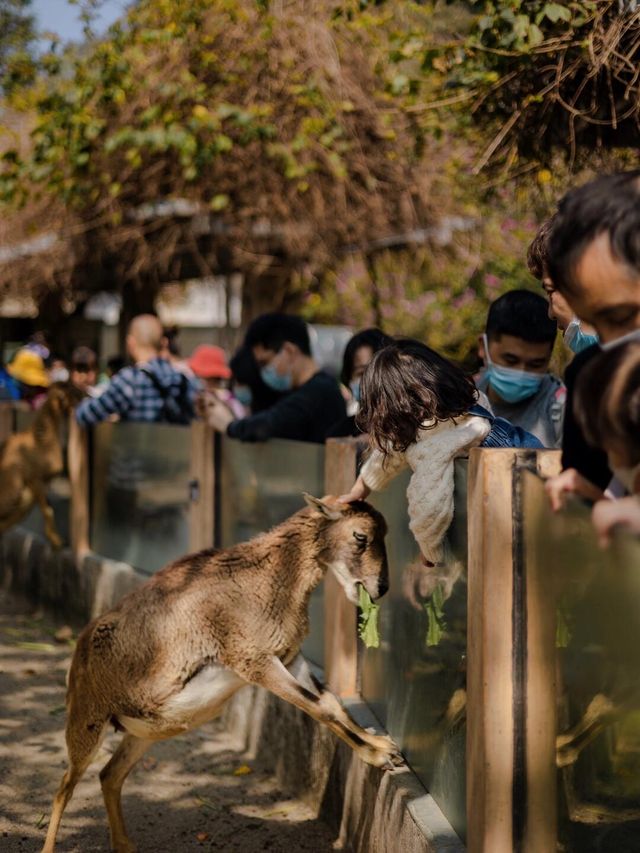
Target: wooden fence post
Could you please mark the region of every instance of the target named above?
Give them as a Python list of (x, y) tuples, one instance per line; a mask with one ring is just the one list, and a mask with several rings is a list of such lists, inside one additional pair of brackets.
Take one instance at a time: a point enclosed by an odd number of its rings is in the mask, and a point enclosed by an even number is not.
[(191, 552), (213, 547), (215, 534), (215, 483), (214, 444), (215, 432), (205, 421), (197, 420), (192, 422), (190, 429), (190, 443), (191, 453), (189, 490), (190, 494), (189, 517), (189, 546)]
[[(331, 572), (326, 574), (324, 582), (324, 642), (325, 680), (330, 689), (337, 695), (343, 697), (354, 697), (357, 693), (358, 661), (357, 609), (346, 597), (340, 585)], [(325, 472), (325, 493), (338, 496), (349, 491), (356, 479), (358, 444), (358, 439), (330, 439), (326, 441)]]
[(521, 471), (527, 469), (550, 475), (559, 469), (558, 451), (494, 450), (473, 449), (470, 454), (468, 489), (469, 538), (468, 543), (467, 767), (467, 842), (469, 853), (532, 853), (555, 850), (555, 769), (549, 766), (548, 739), (555, 738), (554, 715), (549, 715), (555, 672), (548, 650), (549, 611), (556, 612), (537, 575), (528, 571)]
[(68, 468), (71, 494), (70, 503), (70, 542), (72, 550), (77, 560), (81, 559), (90, 549), (89, 470), (88, 435), (87, 430), (77, 423), (74, 411), (69, 418), (68, 455)]
[(0, 442), (4, 442), (14, 431), (15, 420), (14, 411), (14, 404), (10, 402), (0, 404)]

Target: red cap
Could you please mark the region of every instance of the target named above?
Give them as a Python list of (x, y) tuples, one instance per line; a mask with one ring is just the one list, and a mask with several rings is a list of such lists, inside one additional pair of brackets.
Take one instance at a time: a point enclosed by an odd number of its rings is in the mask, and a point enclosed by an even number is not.
[(196, 376), (203, 379), (214, 378), (229, 379), (232, 375), (231, 371), (226, 362), (225, 354), (222, 348), (212, 345), (203, 344), (198, 346), (194, 351), (188, 361), (190, 367)]

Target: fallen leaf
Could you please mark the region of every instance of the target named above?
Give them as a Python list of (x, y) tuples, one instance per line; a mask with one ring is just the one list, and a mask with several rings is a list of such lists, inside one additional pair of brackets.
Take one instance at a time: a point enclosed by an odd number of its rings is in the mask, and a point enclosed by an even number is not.
[(212, 810), (217, 811), (218, 807), (216, 803), (203, 797), (198, 795), (196, 797), (196, 801), (199, 805)]
[(17, 642), (12, 645), (30, 651), (54, 652), (57, 650), (55, 646), (49, 643), (31, 642)]
[(157, 763), (157, 759), (152, 756), (146, 756), (141, 763), (144, 770), (150, 770), (156, 767)]
[(233, 776), (242, 776), (247, 775), (252, 773), (253, 771), (251, 767), (245, 764), (241, 765), (233, 771)]
[(209, 834), (205, 832), (200, 832), (196, 834), (196, 838), (198, 842), (204, 842), (208, 840), (209, 838)]

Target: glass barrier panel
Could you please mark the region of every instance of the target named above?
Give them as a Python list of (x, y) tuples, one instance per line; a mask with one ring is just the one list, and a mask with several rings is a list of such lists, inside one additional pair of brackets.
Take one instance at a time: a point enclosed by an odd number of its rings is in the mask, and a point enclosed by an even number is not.
[[(277, 439), (262, 443), (251, 443), (230, 439), (224, 436), (221, 443), (218, 508), (219, 516), (220, 546), (225, 547), (248, 540), (278, 524), (305, 505), (302, 495), (305, 491), (322, 498), (324, 491), (325, 450), (323, 445)], [(310, 633), (303, 646), (304, 655), (316, 665), (322, 667), (324, 658), (323, 643), (323, 583), (311, 595), (310, 608)]]
[(190, 468), (190, 431), (188, 427), (157, 423), (101, 423), (93, 429), (93, 444), (91, 458), (91, 547), (98, 554), (128, 563), (143, 573), (151, 574), (189, 551), (188, 517)]
[(408, 525), (406, 491), (410, 476), (408, 472), (396, 478), (383, 492), (373, 494), (369, 499), (385, 516), (389, 530), (386, 540), (389, 560), (390, 590), (380, 603), (380, 648), (364, 649), (361, 660), (361, 686), (363, 698), (399, 745), (413, 769), (434, 798), (459, 836), (464, 839), (466, 828), (466, 786), (465, 763), (466, 721), (466, 646), (467, 600), (466, 568), (467, 552), (467, 459), (455, 462), (455, 517), (448, 535), (445, 564), (437, 573), (421, 565), (418, 547)]
[(549, 578), (549, 606), (556, 607), (557, 691), (558, 734), (556, 757), (559, 768), (559, 850), (574, 853), (631, 853), (640, 850), (640, 540), (619, 534), (611, 547), (600, 551), (590, 519), (590, 509), (577, 501), (560, 513), (551, 513), (541, 480), (528, 473), (525, 491), (525, 517), (532, 527), (526, 538), (526, 560), (535, 562)]

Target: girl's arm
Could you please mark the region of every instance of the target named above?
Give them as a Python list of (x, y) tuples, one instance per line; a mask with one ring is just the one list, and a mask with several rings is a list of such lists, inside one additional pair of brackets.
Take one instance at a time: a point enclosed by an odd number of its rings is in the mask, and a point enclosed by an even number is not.
[(390, 453), (385, 456), (380, 450), (373, 450), (361, 470), (360, 474), (349, 493), (338, 498), (343, 502), (349, 503), (358, 500), (364, 500), (373, 491), (377, 491), (382, 489), (408, 465), (403, 454), (397, 453)]
[(366, 485), (362, 479), (363, 478), (359, 476), (348, 494), (346, 494), (339, 497), (339, 501), (345, 503), (349, 503), (360, 500), (365, 500), (371, 490)]

